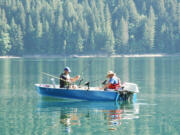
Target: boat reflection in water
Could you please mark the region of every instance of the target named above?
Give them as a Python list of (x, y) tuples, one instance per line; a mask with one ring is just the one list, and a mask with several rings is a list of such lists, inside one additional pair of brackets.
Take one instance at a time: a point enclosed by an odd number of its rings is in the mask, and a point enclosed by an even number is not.
[(86, 125), (83, 123), (96, 123), (100, 121), (102, 121), (102, 123), (106, 123), (107, 124), (101, 126), (108, 126), (109, 131), (110, 130), (116, 130), (118, 126), (119, 126), (124, 122), (122, 121), (126, 119), (126, 120), (139, 118), (138, 113), (139, 115), (139, 106), (137, 103), (119, 102), (102, 102), (88, 101), (60, 100), (49, 99), (45, 98), (41, 98), (38, 105), (38, 109), (40, 113), (44, 113), (55, 112), (59, 114), (61, 116), (57, 116), (60, 118), (59, 123), (60, 125), (64, 125), (64, 128), (66, 132), (71, 132), (72, 128), (72, 126), (75, 127), (83, 127)]
[(109, 129), (112, 130), (116, 130), (116, 127), (122, 124), (123, 120), (126, 120), (135, 119), (139, 118), (138, 113), (139, 115), (139, 105), (134, 103), (122, 102), (121, 104), (120, 102), (117, 106), (116, 104), (116, 108), (111, 110), (107, 110), (108, 114), (107, 112), (106, 115), (108, 121)]

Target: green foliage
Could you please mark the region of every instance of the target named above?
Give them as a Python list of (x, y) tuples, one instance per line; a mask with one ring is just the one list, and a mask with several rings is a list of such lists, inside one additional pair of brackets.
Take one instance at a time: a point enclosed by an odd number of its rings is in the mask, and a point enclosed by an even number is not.
[(147, 49), (147, 51), (151, 51), (154, 47), (154, 43), (155, 29), (155, 17), (154, 12), (152, 7), (150, 7), (150, 11), (149, 16), (146, 23), (145, 24), (144, 31), (144, 35), (143, 39), (144, 45)]
[(80, 33), (79, 32), (77, 39), (77, 47), (76, 48), (78, 53), (84, 52), (83, 51), (83, 47), (84, 49), (83, 42), (83, 38), (82, 38)]
[(10, 49), (11, 49), (10, 40), (9, 33), (1, 32), (0, 35), (0, 55), (7, 55)]
[(22, 55), (23, 49), (23, 38), (22, 31), (20, 25), (18, 27), (14, 20), (14, 17), (11, 22), (10, 37), (10, 42), (12, 47), (10, 51), (10, 54), (15, 55)]
[(4, 0), (0, 0), (0, 55), (15, 55), (38, 54), (57, 54), (61, 55), (78, 54), (90, 54), (101, 53), (106, 54), (137, 53), (156, 53), (160, 52), (171, 53), (175, 53), (180, 52), (180, 48), (179, 44), (180, 40), (179, 36), (180, 34), (180, 4), (178, 0), (153, 0), (149, 1), (139, 0), (66, 0), (25, 0), (21, 1), (17, 0), (10, 0), (6, 2)]
[(128, 26), (128, 22), (124, 20), (123, 16), (122, 18), (117, 26), (116, 36), (116, 40), (117, 52), (122, 53), (123, 51), (123, 53), (127, 51), (127, 47), (129, 38)]

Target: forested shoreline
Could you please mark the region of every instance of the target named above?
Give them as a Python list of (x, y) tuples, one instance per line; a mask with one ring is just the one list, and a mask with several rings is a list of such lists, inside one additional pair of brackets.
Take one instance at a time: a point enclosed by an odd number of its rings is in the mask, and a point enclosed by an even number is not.
[(180, 2), (177, 0), (150, 0), (146, 1), (142, 0), (22, 0), (0, 0), (0, 56), (9, 55), (21, 56), (24, 55), (33, 55), (37, 54), (42, 55), (61, 55), (84, 54), (106, 54), (110, 55), (114, 54), (161, 53), (180, 53)]

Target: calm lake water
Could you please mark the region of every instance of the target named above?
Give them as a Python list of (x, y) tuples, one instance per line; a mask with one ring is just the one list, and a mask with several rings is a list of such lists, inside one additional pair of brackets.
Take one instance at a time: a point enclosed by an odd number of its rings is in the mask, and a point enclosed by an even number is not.
[[(0, 112), (0, 135), (64, 135), (68, 134), (75, 135), (116, 135), (120, 134), (125, 135), (180, 135), (180, 57), (152, 57), (150, 58), (66, 58), (41, 58), (43, 59), (36, 58), (4, 59), (0, 59)], [(138, 84), (140, 91), (137, 96), (137, 103), (124, 103), (116, 104), (113, 102), (94, 102), (84, 101), (56, 100), (43, 98), (38, 95), (34, 86), (35, 83), (51, 83), (49, 77), (43, 76), (41, 72), (49, 73), (58, 76), (66, 65), (70, 67), (72, 71), (71, 76), (74, 76), (80, 74), (85, 81), (90, 81), (92, 86), (100, 86), (102, 81), (106, 79), (105, 76), (108, 70), (113, 70), (121, 78), (122, 82), (133, 82)]]

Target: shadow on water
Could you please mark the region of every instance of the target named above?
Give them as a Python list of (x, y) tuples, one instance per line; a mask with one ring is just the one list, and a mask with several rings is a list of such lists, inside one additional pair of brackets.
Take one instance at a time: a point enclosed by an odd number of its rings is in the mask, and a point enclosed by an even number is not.
[[(68, 99), (62, 99), (47, 97), (41, 97), (41, 98), (38, 103), (39, 112), (40, 111), (44, 109), (48, 109), (50, 111), (56, 111), (57, 108), (61, 109), (60, 110), (65, 108), (68, 109), (68, 108), (71, 109), (71, 108), (84, 109), (89, 110), (87, 109), (106, 110), (111, 110), (122, 109), (127, 112), (132, 111), (130, 112), (136, 111), (138, 110), (139, 112), (139, 107), (137, 103), (127, 102), (123, 101), (125, 102), (106, 101), (88, 101)], [(54, 108), (55, 110), (52, 109)]]

